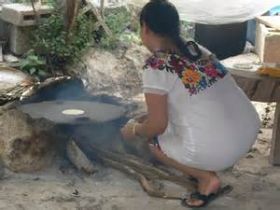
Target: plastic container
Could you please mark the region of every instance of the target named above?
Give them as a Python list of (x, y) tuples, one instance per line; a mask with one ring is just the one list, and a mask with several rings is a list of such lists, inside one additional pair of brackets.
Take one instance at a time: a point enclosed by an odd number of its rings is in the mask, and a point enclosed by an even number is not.
[(195, 40), (200, 44), (207, 48), (217, 56), (217, 58), (222, 59), (237, 55), (243, 52), (245, 45), (246, 41), (247, 27), (247, 21), (242, 23), (237, 23), (220, 25), (216, 25), (196, 24), (195, 27)]

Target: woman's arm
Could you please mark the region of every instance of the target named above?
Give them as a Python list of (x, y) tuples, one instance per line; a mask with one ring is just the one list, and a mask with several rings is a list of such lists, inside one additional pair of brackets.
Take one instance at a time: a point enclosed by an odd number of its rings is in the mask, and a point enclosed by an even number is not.
[(145, 93), (145, 97), (147, 108), (147, 119), (142, 123), (137, 124), (135, 128), (135, 134), (150, 139), (157, 135), (162, 134), (165, 130), (168, 124), (168, 117), (167, 94), (163, 95), (156, 94), (150, 93)]

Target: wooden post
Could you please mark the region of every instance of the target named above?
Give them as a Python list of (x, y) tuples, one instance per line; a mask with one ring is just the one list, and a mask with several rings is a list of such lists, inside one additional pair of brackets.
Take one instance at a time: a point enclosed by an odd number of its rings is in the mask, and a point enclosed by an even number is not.
[(37, 24), (39, 23), (40, 17), (40, 9), (42, 5), (41, 0), (30, 0), (31, 2), (32, 7), (35, 15)]
[(104, 18), (104, 10), (105, 0), (101, 0), (100, 7), (100, 13), (102, 18)]
[(280, 103), (277, 103), (274, 118), (273, 130), (272, 139), (272, 144), (270, 154), (270, 163), (274, 165), (280, 165)]
[(114, 36), (113, 35), (112, 32), (107, 25), (103, 19), (99, 11), (94, 5), (92, 1), (93, 0), (85, 0), (85, 2), (86, 4), (91, 6), (91, 10), (95, 16), (96, 16), (97, 20), (103, 28), (106, 34), (110, 37)]

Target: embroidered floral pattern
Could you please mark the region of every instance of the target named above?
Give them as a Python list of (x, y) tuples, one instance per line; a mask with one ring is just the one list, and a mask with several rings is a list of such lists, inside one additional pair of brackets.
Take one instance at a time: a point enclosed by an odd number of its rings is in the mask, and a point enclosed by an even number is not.
[(171, 54), (165, 53), (159, 52), (161, 53), (157, 53), (148, 59), (144, 68), (145, 70), (149, 67), (155, 70), (164, 70), (171, 73), (176, 73), (183, 83), (185, 87), (189, 91), (190, 95), (196, 94), (210, 86), (220, 79), (224, 77), (227, 73), (227, 71), (224, 66), (217, 61), (213, 59), (202, 59), (195, 62), (190, 62), (187, 58), (181, 57), (176, 54)]
[(201, 79), (201, 75), (196, 71), (190, 68), (185, 69), (182, 73), (182, 80), (185, 85), (197, 85)]

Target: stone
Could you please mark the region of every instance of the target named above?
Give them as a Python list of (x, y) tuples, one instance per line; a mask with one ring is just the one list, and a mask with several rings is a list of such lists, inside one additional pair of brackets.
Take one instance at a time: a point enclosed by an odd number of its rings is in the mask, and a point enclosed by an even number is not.
[(119, 97), (123, 99), (130, 99), (141, 92), (142, 82), (142, 69), (146, 59), (147, 59), (150, 54), (145, 47), (132, 44), (127, 49), (119, 48), (116, 51), (110, 52), (99, 49), (98, 48), (89, 50), (82, 59), (87, 67), (85, 72), (78, 70), (82, 68), (78, 66), (72, 66), (72, 71), (80, 76), (87, 81), (88, 85), (88, 90), (93, 94), (102, 94)]
[(54, 132), (51, 130), (55, 128), (53, 125), (47, 121), (42, 119), (38, 120), (33, 120), (27, 115), (15, 109), (12, 109), (0, 114), (0, 155), (2, 159), (4, 165), (12, 171), (17, 172), (27, 172), (36, 171), (42, 169), (50, 164), (55, 153), (53, 148), (55, 137)]
[(5, 61), (9, 63), (15, 63), (19, 62), (19, 59), (11, 54), (6, 54), (3, 56), (4, 60)]
[(10, 67), (0, 67), (0, 93), (3, 91), (13, 88), (20, 84), (28, 83), (32, 81), (30, 77), (26, 74), (21, 71), (18, 70)]
[(257, 23), (256, 36), (256, 53), (259, 55), (261, 62), (266, 63), (274, 63), (279, 64), (280, 62), (280, 34), (279, 30), (272, 28), (268, 27), (265, 25), (261, 23)]

